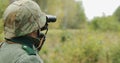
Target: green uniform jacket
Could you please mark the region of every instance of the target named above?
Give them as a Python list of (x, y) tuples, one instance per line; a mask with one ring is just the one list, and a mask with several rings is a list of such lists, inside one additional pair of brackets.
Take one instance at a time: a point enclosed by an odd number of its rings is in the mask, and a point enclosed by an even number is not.
[[(28, 54), (28, 52), (24, 49), (26, 48), (27, 50), (27, 46), (24, 46), (20, 44), (9, 44), (6, 42), (4, 42), (0, 48), (0, 63), (43, 63), (36, 51), (34, 50), (35, 51), (35, 55), (33, 54)], [(24, 47), (24, 48), (23, 49), (23, 47)], [(28, 51), (29, 51), (29, 50), (28, 49)]]

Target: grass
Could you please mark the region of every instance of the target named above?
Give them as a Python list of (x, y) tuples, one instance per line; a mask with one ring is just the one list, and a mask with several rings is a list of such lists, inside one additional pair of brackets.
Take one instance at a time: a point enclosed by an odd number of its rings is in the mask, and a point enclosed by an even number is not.
[[(119, 50), (120, 48), (118, 48), (119, 44), (118, 46), (120, 40), (119, 37), (120, 37), (120, 33), (118, 32), (109, 32), (111, 31), (105, 32), (96, 31), (82, 30), (50, 30), (48, 33), (46, 42), (45, 43), (41, 51), (40, 52), (41, 57), (44, 59), (45, 63), (111, 63), (117, 60), (119, 61), (116, 63), (119, 63), (120, 62), (119, 59), (120, 57), (117, 56), (118, 52), (119, 54), (120, 52), (116, 50)], [(116, 54), (116, 58), (115, 56)]]

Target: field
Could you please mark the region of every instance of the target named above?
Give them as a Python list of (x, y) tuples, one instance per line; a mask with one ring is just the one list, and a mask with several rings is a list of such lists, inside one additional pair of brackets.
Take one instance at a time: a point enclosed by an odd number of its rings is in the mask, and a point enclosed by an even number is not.
[[(112, 32), (108, 31), (108, 32), (97, 31), (93, 31), (86, 29), (78, 30), (74, 29), (62, 30), (51, 29), (50, 31), (49, 29), (46, 39), (46, 41), (42, 49), (39, 53), (41, 57), (44, 61), (46, 63), (120, 63), (120, 50), (119, 45), (120, 47), (120, 41), (119, 36), (120, 38), (120, 33), (118, 32)], [(2, 30), (0, 33), (0, 41), (3, 41), (3, 35), (4, 37)]]
[(109, 32), (111, 31), (106, 32), (96, 31), (92, 31), (84, 29), (85, 30), (51, 30), (48, 32), (47, 39), (43, 47), (43, 48), (40, 52), (41, 57), (44, 59), (45, 63), (120, 63), (120, 49), (119, 47), (120, 43), (119, 43), (120, 41), (119, 36), (120, 38), (120, 33), (118, 32)]

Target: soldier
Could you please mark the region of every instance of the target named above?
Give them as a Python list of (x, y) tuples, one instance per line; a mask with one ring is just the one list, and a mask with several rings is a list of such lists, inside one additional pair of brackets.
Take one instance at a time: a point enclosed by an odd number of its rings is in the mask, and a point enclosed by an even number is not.
[(5, 38), (5, 42), (3, 42), (0, 46), (0, 63), (43, 63), (38, 54), (38, 50), (39, 50), (41, 46), (41, 42), (44, 42), (45, 38), (45, 36), (40, 34), (42, 28), (45, 26), (46, 22), (46, 16), (45, 14), (41, 12), (40, 7), (39, 8), (38, 4), (31, 0), (18, 0), (9, 5), (5, 12), (4, 13), (4, 17), (3, 15), (4, 21), (4, 28)]

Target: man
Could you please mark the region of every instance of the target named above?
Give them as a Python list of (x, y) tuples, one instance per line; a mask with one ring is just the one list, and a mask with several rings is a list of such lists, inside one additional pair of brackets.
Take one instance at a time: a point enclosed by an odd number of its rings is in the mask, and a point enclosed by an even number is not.
[(38, 5), (38, 4), (31, 0), (18, 0), (9, 5), (5, 12), (4, 13), (4, 17), (3, 15), (4, 21), (4, 27), (5, 39), (6, 41), (1, 44), (0, 45), (0, 63), (42, 63), (42, 62), (38, 54), (38, 50), (41, 48), (43, 41), (44, 43), (45, 37), (45, 36), (40, 34), (41, 29), (45, 26), (46, 22), (46, 15), (43, 14), (45, 13), (42, 13)]

